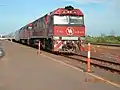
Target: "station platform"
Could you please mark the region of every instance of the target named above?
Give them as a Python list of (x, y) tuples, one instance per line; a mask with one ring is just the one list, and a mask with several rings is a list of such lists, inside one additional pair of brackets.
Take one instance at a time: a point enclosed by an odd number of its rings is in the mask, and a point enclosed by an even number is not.
[(54, 58), (50, 58), (47, 56), (42, 54), (38, 55), (36, 49), (26, 46), (17, 43), (6, 41), (2, 41), (2, 48), (3, 48), (5, 52), (5, 56), (0, 60), (0, 90), (120, 90), (120, 87), (107, 83), (92, 76), (85, 72), (83, 72), (80, 70), (75, 69), (67, 66), (67, 65), (55, 61)]

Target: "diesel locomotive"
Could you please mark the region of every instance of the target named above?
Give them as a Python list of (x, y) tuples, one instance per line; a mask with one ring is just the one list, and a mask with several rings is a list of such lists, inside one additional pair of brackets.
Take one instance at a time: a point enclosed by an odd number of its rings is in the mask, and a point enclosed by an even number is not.
[(21, 43), (27, 43), (29, 45), (34, 45), (38, 44), (38, 41), (42, 42), (41, 43), (41, 47), (45, 49), (50, 50), (54, 52), (75, 52), (80, 50), (80, 47), (83, 43), (84, 45), (85, 33), (84, 15), (81, 10), (73, 7), (74, 6), (66, 6), (63, 8), (58, 8), (51, 12), (50, 12), (28, 24), (18, 30), (14, 33), (14, 37), (13, 40), (14, 40)]

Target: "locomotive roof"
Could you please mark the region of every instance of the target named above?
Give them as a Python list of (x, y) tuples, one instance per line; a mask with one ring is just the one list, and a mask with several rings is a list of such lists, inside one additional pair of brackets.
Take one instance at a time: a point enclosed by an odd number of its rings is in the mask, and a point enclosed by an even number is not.
[(72, 9), (67, 8), (69, 9), (63, 8), (57, 8), (57, 9), (51, 12), (50, 13), (50, 14), (55, 15), (56, 14), (60, 15), (63, 14), (64, 11), (71, 11), (76, 13), (73, 15), (83, 15), (82, 11), (80, 9), (76, 9), (72, 8)]

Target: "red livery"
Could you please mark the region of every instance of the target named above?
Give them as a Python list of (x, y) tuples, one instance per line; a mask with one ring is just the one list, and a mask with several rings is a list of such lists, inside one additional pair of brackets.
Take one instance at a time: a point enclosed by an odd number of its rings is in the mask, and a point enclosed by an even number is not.
[(84, 36), (85, 34), (85, 27), (74, 26), (70, 27), (71, 26), (67, 27), (69, 26), (61, 26), (63, 27), (58, 26), (54, 26), (54, 36), (75, 36), (79, 37), (80, 36)]
[(39, 39), (41, 42), (41, 47), (52, 51), (65, 52), (74, 52), (78, 50), (81, 44), (81, 42), (85, 36), (85, 30), (84, 19), (84, 15), (80, 9), (73, 9), (75, 8), (71, 6), (67, 6), (64, 8), (59, 8), (41, 17), (25, 26), (15, 32), (15, 37), (14, 39), (23, 43), (28, 43), (30, 45), (35, 45)]

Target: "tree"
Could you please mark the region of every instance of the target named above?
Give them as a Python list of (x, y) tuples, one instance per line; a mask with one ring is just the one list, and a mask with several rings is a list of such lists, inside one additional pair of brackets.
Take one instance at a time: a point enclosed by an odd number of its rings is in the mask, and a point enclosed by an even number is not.
[(115, 34), (114, 30), (111, 30), (110, 35), (111, 36), (115, 36)]
[(103, 33), (101, 33), (101, 37), (105, 37), (106, 35)]

